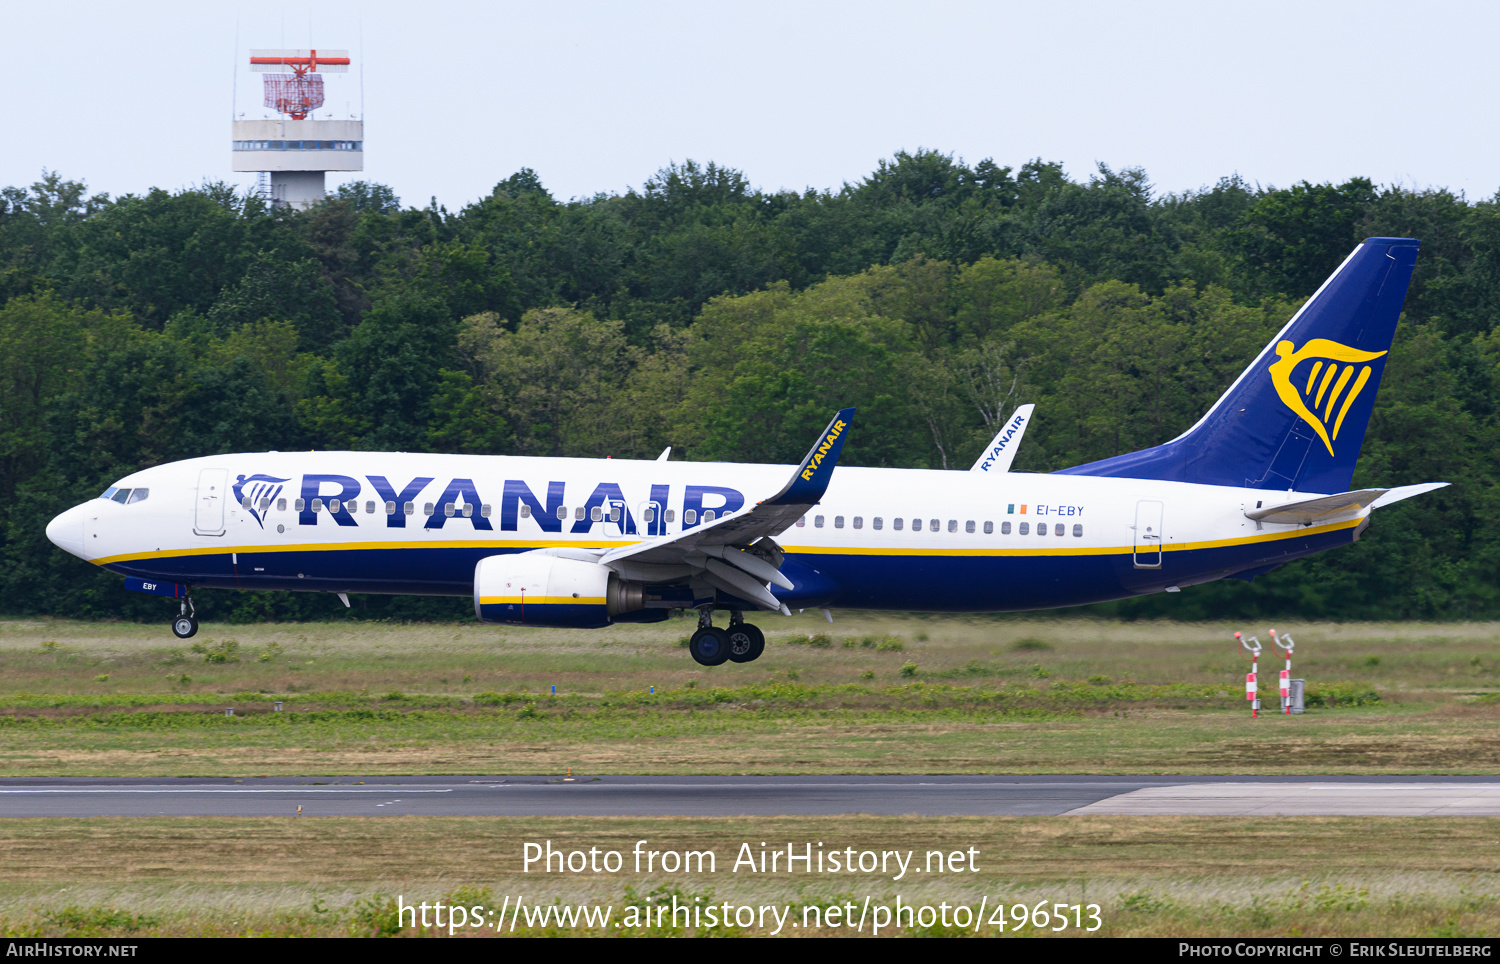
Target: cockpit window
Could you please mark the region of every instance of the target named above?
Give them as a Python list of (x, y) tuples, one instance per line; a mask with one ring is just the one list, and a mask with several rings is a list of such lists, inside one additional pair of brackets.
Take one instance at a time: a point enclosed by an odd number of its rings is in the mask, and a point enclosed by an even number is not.
[(149, 496), (149, 488), (131, 488), (112, 486), (101, 494), (98, 498), (114, 501), (121, 504), (132, 504), (146, 500)]

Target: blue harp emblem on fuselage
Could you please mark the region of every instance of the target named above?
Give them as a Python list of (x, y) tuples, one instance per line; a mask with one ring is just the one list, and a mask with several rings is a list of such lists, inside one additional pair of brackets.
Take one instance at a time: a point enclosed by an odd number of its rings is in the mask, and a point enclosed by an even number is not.
[(264, 529), (264, 519), (263, 512), (268, 509), (281, 492), (287, 479), (258, 474), (248, 476), (241, 474), (232, 489), (237, 502), (250, 513), (260, 526)]

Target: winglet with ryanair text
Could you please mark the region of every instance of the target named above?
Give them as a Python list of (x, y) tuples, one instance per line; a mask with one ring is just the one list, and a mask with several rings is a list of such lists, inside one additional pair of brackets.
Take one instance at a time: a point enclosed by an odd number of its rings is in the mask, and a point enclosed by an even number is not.
[(820, 501), (827, 488), (842, 449), (848, 428), (856, 411), (856, 408), (845, 408), (836, 414), (799, 466), (795, 475), (778, 494), (764, 501), (762, 505), (813, 505)]

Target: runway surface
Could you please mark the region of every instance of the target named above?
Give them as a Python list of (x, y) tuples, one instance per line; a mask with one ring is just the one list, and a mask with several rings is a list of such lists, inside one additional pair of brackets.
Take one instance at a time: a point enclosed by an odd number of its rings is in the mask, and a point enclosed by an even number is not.
[(535, 776), (345, 777), (206, 779), (25, 778), (0, 780), (0, 817), (175, 816), (295, 816), (299, 805), (306, 816), (742, 815), (816, 815), (845, 813), (942, 815), (1169, 814), (1242, 815), (1500, 815), (1500, 778), (1489, 776), (1449, 777), (1056, 776), (578, 777), (572, 780)]

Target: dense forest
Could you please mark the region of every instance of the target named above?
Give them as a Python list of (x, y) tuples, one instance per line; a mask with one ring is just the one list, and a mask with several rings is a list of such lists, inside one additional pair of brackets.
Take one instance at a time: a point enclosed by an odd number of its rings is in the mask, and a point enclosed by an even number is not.
[[(222, 184), (109, 198), (54, 173), (0, 196), (0, 613), (167, 618), (162, 601), (123, 591), (119, 580), (55, 549), (43, 536), (47, 520), (129, 472), (163, 462), (223, 452), (307, 448), (651, 458), (671, 444), (675, 458), (794, 462), (836, 407), (860, 408), (845, 464), (965, 469), (1018, 403), (1039, 405), (1014, 468), (1040, 473), (1157, 444), (1189, 427), (1360, 239), (1376, 235), (1416, 236), (1424, 242), (1354, 486), (1450, 481), (1451, 487), (1380, 512), (1361, 543), (1259, 577), (1093, 608), (1125, 617), (1500, 618), (1497, 453), (1500, 449), (1500, 199), (1472, 202), (1446, 191), (1379, 187), (1364, 179), (1270, 190), (1230, 177), (1195, 193), (1156, 194), (1143, 171), (1100, 168), (1084, 182), (1039, 159), (1014, 168), (925, 151), (899, 154), (839, 190), (765, 193), (732, 168), (687, 163), (660, 170), (639, 189), (560, 202), (525, 168), (464, 209), (404, 207), (386, 186), (356, 181), (308, 211), (278, 210)], [(328, 595), (203, 593), (199, 608), (207, 618), (301, 618), (344, 613)], [(352, 618), (465, 617), (466, 601), (365, 598)]]

